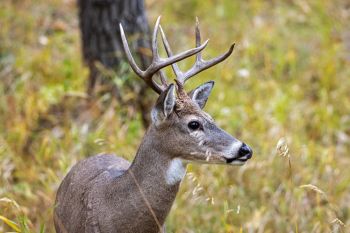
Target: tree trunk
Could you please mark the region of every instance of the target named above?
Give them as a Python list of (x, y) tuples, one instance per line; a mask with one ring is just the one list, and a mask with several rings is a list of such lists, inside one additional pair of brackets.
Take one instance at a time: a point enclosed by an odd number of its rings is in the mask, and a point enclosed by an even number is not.
[[(151, 58), (147, 55), (150, 47), (149, 30), (143, 0), (78, 0), (81, 35), (82, 39), (82, 47), (84, 60), (90, 69), (87, 91), (89, 96), (93, 97), (110, 91), (118, 100), (122, 102), (123, 96), (115, 83), (113, 79), (116, 75), (110, 75), (109, 71), (114, 71), (117, 76), (127, 75), (122, 73), (121, 65), (124, 61), (124, 55), (119, 28), (121, 22), (130, 42), (130, 49), (136, 53), (135, 58), (140, 67), (144, 69), (150, 64)], [(137, 110), (141, 111), (143, 122), (146, 127), (149, 123), (149, 98), (145, 98), (146, 87), (143, 82), (138, 80), (128, 87), (134, 91), (137, 97), (133, 104), (137, 106)]]

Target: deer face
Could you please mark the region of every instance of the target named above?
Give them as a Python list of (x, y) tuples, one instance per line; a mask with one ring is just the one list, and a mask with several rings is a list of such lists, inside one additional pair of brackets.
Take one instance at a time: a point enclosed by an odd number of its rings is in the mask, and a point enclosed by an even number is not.
[(176, 97), (174, 84), (161, 94), (154, 109), (152, 111), (152, 119), (156, 129), (159, 140), (163, 142), (162, 148), (168, 154), (181, 159), (189, 161), (209, 163), (216, 163), (234, 165), (243, 165), (246, 161), (252, 157), (252, 150), (244, 143), (238, 140), (217, 126), (212, 118), (201, 109), (204, 107), (213, 86), (214, 82), (208, 82), (198, 87), (188, 94), (179, 94)]

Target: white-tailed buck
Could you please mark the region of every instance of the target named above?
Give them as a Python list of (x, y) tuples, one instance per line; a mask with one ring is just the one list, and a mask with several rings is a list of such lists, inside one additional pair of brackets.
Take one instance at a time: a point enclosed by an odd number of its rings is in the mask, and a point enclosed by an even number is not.
[[(84, 160), (75, 165), (66, 176), (58, 189), (54, 214), (55, 227), (57, 232), (81, 233), (86, 232), (97, 232), (110, 233), (115, 232), (140, 233), (164, 232), (164, 223), (173, 203), (186, 170), (186, 163), (191, 162), (198, 162), (233, 165), (243, 165), (252, 155), (252, 151), (247, 145), (236, 139), (218, 127), (210, 116), (202, 110), (214, 85), (213, 81), (207, 82), (188, 93), (184, 89), (184, 85), (187, 80), (202, 71), (223, 61), (232, 53), (234, 45), (224, 54), (208, 61), (202, 59), (201, 52), (206, 46), (208, 41), (202, 44), (197, 20), (196, 33), (196, 47), (181, 53), (173, 55), (158, 18), (153, 33), (152, 42), (153, 62), (144, 72), (136, 64), (130, 52), (122, 26), (120, 25), (121, 36), (125, 52), (130, 65), (136, 74), (142, 78), (159, 96), (151, 113), (152, 123), (148, 129), (139, 147), (134, 160), (131, 164), (123, 158), (112, 155), (98, 155)], [(181, 72), (176, 62), (196, 54), (196, 61), (192, 68), (185, 72)], [(175, 84), (168, 85), (165, 75), (161, 69), (171, 65), (176, 77)], [(168, 58), (161, 58), (158, 53), (157, 42), (158, 31), (159, 29)], [(155, 82), (154, 77), (157, 72), (161, 81)]]

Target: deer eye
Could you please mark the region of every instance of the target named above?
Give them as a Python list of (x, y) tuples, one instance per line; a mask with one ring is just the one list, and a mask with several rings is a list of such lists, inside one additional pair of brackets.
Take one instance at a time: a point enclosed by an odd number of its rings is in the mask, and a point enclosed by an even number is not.
[(188, 127), (192, 130), (196, 130), (200, 128), (200, 123), (197, 121), (191, 121), (188, 123)]

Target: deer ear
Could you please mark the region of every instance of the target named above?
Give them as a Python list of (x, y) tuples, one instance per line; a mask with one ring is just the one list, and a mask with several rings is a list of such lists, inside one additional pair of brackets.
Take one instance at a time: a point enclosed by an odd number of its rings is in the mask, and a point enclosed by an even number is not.
[(176, 101), (176, 96), (174, 84), (171, 84), (166, 90), (162, 92), (157, 100), (156, 104), (153, 108), (151, 112), (151, 116), (152, 120), (153, 123), (158, 124), (165, 120), (173, 111)]
[(214, 85), (214, 81), (210, 81), (201, 85), (193, 90), (189, 93), (190, 98), (196, 103), (197, 103), (200, 108), (203, 109), (207, 101), (212, 89)]

